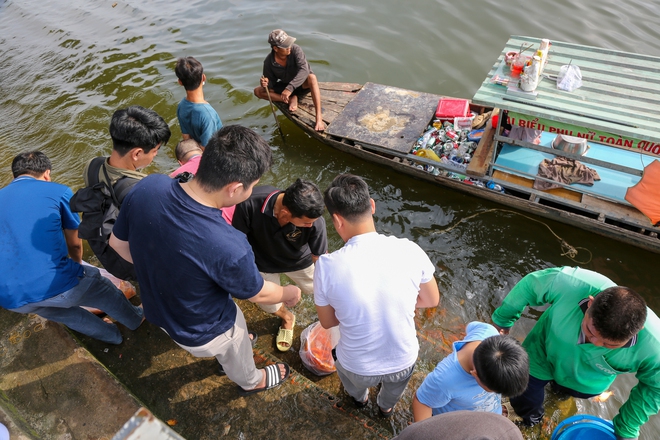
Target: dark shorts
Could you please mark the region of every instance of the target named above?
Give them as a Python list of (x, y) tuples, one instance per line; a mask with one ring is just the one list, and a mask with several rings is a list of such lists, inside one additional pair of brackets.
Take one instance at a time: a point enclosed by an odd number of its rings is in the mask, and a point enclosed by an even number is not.
[[(306, 89), (301, 86), (293, 90), (292, 96), (293, 95), (297, 95), (295, 96), (301, 97), (310, 92), (310, 89)], [(285, 90), (286, 86), (286, 84), (280, 84), (278, 83), (272, 90), (276, 93), (280, 94)]]

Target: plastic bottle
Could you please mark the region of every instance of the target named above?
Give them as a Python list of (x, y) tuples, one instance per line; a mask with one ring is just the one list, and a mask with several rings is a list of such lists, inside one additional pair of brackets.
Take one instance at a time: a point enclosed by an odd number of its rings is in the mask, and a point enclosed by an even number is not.
[(502, 192), (503, 190), (503, 188), (498, 184), (492, 181), (488, 181), (485, 186), (489, 189), (496, 191)]

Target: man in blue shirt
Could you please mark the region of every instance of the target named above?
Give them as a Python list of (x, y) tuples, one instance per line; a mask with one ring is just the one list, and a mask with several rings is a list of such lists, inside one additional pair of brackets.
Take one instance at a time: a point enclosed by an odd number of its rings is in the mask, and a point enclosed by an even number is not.
[(300, 298), (300, 288), (293, 286), (282, 287), (263, 280), (257, 268), (252, 250), (245, 235), (232, 227), (222, 217), (222, 209), (247, 199), (261, 176), (270, 167), (271, 153), (269, 145), (251, 129), (230, 124), (214, 134), (204, 152), (194, 179), (184, 182), (161, 175), (151, 175), (140, 181), (126, 197), (110, 239), (110, 244), (125, 260), (134, 262), (147, 319), (164, 330), (181, 347), (197, 357), (216, 357), (228, 378), (238, 384), (242, 393), (260, 392), (279, 385), (289, 376), (289, 366), (279, 362), (260, 371), (255, 367), (251, 343), (243, 314), (232, 298), (247, 299), (255, 303), (274, 304), (280, 302), (293, 307)]
[(144, 319), (142, 309), (131, 304), (119, 290), (94, 267), (79, 264), (82, 260), (82, 243), (77, 233), (80, 220), (68, 207), (73, 192), (66, 186), (51, 182), (51, 163), (46, 155), (38, 151), (19, 154), (12, 162), (12, 172), (15, 178), (8, 186), (0, 190), (0, 204), (3, 208), (0, 216), (0, 306), (18, 313), (33, 313), (53, 321), (61, 323), (76, 331), (108, 343), (117, 344), (122, 342), (121, 333), (115, 324), (108, 323), (80, 306), (85, 306), (103, 310), (121, 323), (134, 331)]
[(204, 99), (203, 88), (206, 79), (201, 62), (192, 57), (177, 59), (175, 70), (178, 81), (186, 90), (186, 97), (181, 100), (177, 108), (177, 115), (182, 133), (183, 139), (195, 139), (203, 148), (207, 145), (212, 135), (223, 126), (219, 116), (215, 109)]

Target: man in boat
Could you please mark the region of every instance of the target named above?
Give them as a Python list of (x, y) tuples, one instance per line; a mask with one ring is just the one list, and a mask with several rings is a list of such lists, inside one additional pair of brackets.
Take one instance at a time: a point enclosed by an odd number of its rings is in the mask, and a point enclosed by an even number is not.
[(175, 73), (178, 79), (178, 83), (186, 89), (186, 96), (179, 103), (177, 109), (177, 118), (179, 122), (183, 139), (195, 139), (202, 147), (206, 146), (211, 136), (223, 126), (217, 111), (204, 99), (203, 87), (206, 79), (201, 63), (193, 57), (177, 58)]
[(544, 386), (550, 382), (555, 392), (580, 398), (588, 398), (599, 395), (607, 390), (619, 373), (635, 373), (639, 382), (631, 391), (629, 399), (622, 405), (617, 416), (613, 420), (616, 434), (621, 440), (638, 438), (639, 429), (660, 407), (660, 321), (654, 312), (648, 308), (642, 297), (631, 289), (619, 286), (603, 275), (582, 268), (563, 267), (541, 270), (527, 275), (513, 288), (492, 316), (494, 324), (505, 335), (527, 306), (534, 307), (549, 305), (523, 342), (523, 347), (528, 351), (530, 362), (530, 376), (527, 390), (520, 396), (510, 399), (510, 404), (526, 425), (531, 426), (540, 422), (543, 416)]
[(263, 391), (280, 385), (289, 375), (289, 366), (282, 362), (258, 370), (254, 363), (251, 341), (256, 335), (250, 335), (242, 312), (232, 298), (246, 299), (256, 303), (295, 305), (300, 298), (300, 289), (294, 286), (283, 287), (263, 280), (254, 262), (254, 255), (245, 236), (222, 219), (222, 209), (247, 199), (261, 176), (271, 165), (271, 151), (269, 145), (254, 131), (237, 124), (224, 127), (213, 135), (203, 154), (195, 178), (184, 183), (163, 175), (153, 174), (140, 181), (127, 196), (110, 238), (111, 245), (126, 259), (135, 263), (146, 319), (163, 329), (182, 348), (197, 357), (216, 357), (229, 379), (238, 384), (242, 394)]
[(107, 322), (80, 306), (86, 306), (101, 309), (131, 330), (137, 329), (143, 319), (143, 310), (131, 304), (121, 291), (117, 288), (94, 267), (81, 264), (83, 252), (82, 240), (78, 237), (79, 217), (69, 208), (69, 201), (73, 194), (70, 188), (51, 181), (51, 162), (45, 154), (39, 151), (20, 153), (12, 162), (13, 181), (0, 191), (0, 202), (3, 207), (0, 218), (0, 307), (22, 314), (33, 313), (52, 321), (61, 323), (76, 331), (109, 344), (118, 344), (122, 342), (122, 334), (114, 323)]
[[(254, 252), (257, 266), (264, 279), (280, 285), (280, 274), (286, 274), (306, 294), (313, 294), (314, 264), (322, 254), (327, 253), (327, 239), (326, 224), (322, 215), (324, 210), (323, 197), (317, 186), (309, 181), (298, 179), (284, 191), (271, 186), (256, 187), (250, 198), (244, 202), (237, 205), (232, 222), (234, 227), (246, 234)], [(281, 303), (273, 305), (258, 305), (265, 311), (279, 317), (282, 321), (276, 340), (276, 346), (281, 351), (288, 351), (292, 344), (296, 316)]]
[(298, 98), (308, 92), (311, 92), (312, 101), (316, 112), (316, 131), (325, 131), (325, 124), (322, 118), (321, 97), (316, 75), (312, 71), (302, 49), (294, 43), (296, 39), (288, 35), (284, 30), (276, 29), (269, 34), (268, 42), (271, 46), (271, 51), (264, 61), (263, 74), (260, 81), (260, 87), (254, 88), (254, 93), (258, 98), (268, 100), (270, 95), (271, 100), (288, 104), (289, 112), (295, 112), (298, 107)]
[[(110, 156), (94, 158), (87, 163), (83, 171), (85, 187), (91, 187), (102, 182), (113, 189), (120, 209), (124, 197), (133, 186), (147, 175), (139, 171), (152, 163), (161, 146), (167, 143), (171, 135), (170, 129), (164, 119), (153, 110), (134, 105), (114, 112), (110, 124), (109, 130), (113, 146)], [(116, 277), (126, 280), (137, 280), (133, 265), (121, 258), (108, 244), (109, 233), (105, 236), (90, 238), (86, 237), (90, 247), (105, 269)], [(86, 229), (87, 224), (96, 218), (93, 213), (88, 214), (83, 210), (81, 230), (88, 229), (98, 225), (92, 224)]]
[(418, 245), (408, 240), (377, 234), (373, 218), (375, 204), (369, 193), (368, 185), (358, 176), (344, 174), (336, 177), (324, 194), (324, 201), (333, 221), (334, 228), (345, 243), (341, 249), (318, 257), (314, 278), (314, 297), (320, 323), (325, 329), (339, 325), (341, 337), (336, 348), (336, 368), (343, 386), (359, 408), (368, 405), (369, 388), (382, 384), (376, 402), (383, 417), (391, 416), (412, 375), (419, 349), (414, 320), (416, 308), (436, 307), (439, 301), (438, 285), (434, 278), (434, 265)]

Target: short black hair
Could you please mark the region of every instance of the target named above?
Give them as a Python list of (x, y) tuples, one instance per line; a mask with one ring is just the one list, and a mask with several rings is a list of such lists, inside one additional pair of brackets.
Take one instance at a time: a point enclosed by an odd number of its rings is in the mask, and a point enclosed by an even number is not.
[(597, 294), (587, 311), (593, 320), (593, 325), (602, 338), (618, 342), (627, 342), (642, 329), (647, 317), (647, 308), (645, 300), (636, 292), (628, 287), (616, 286), (606, 289)]
[(253, 130), (239, 125), (227, 125), (216, 132), (211, 138), (202, 155), (196, 176), (196, 180), (205, 191), (214, 192), (233, 182), (238, 182), (247, 187), (260, 178), (270, 167), (272, 159), (271, 149), (267, 142)]
[(134, 105), (124, 109), (119, 109), (115, 111), (112, 117), (109, 129), (113, 144), (113, 149), (122, 156), (126, 155), (129, 151), (135, 148), (142, 148), (145, 153), (149, 152), (155, 147), (159, 145), (163, 145), (167, 143), (171, 135), (170, 129), (164, 119), (153, 110)]
[(203, 72), (203, 67), (201, 63), (193, 57), (183, 57), (178, 59), (175, 68), (175, 74), (187, 91), (194, 90), (198, 88), (202, 82)]
[(351, 174), (341, 174), (336, 177), (328, 188), (324, 191), (324, 202), (330, 214), (338, 214), (350, 222), (361, 219), (368, 215), (371, 215), (371, 199), (368, 186), (362, 178)]
[(180, 161), (189, 153), (193, 151), (199, 151), (200, 155), (203, 151), (203, 149), (198, 142), (193, 139), (186, 139), (179, 142), (175, 148), (175, 156), (178, 161)]
[(306, 217), (310, 219), (315, 219), (321, 217), (325, 208), (322, 195), (318, 187), (312, 182), (305, 180), (297, 179), (294, 183), (287, 188), (284, 192), (282, 203), (291, 213), (294, 218), (299, 218)]
[(47, 171), (52, 169), (52, 164), (49, 158), (42, 151), (31, 151), (29, 152), (25, 152), (18, 155), (13, 159), (11, 167), (12, 173), (14, 178), (27, 174), (34, 177), (40, 177)]
[(526, 390), (529, 379), (529, 360), (527, 352), (515, 338), (505, 335), (499, 335), (486, 338), (475, 349), (473, 355), (473, 362), (476, 373), (482, 383), (491, 391), (510, 397), (515, 397), (522, 394)]

